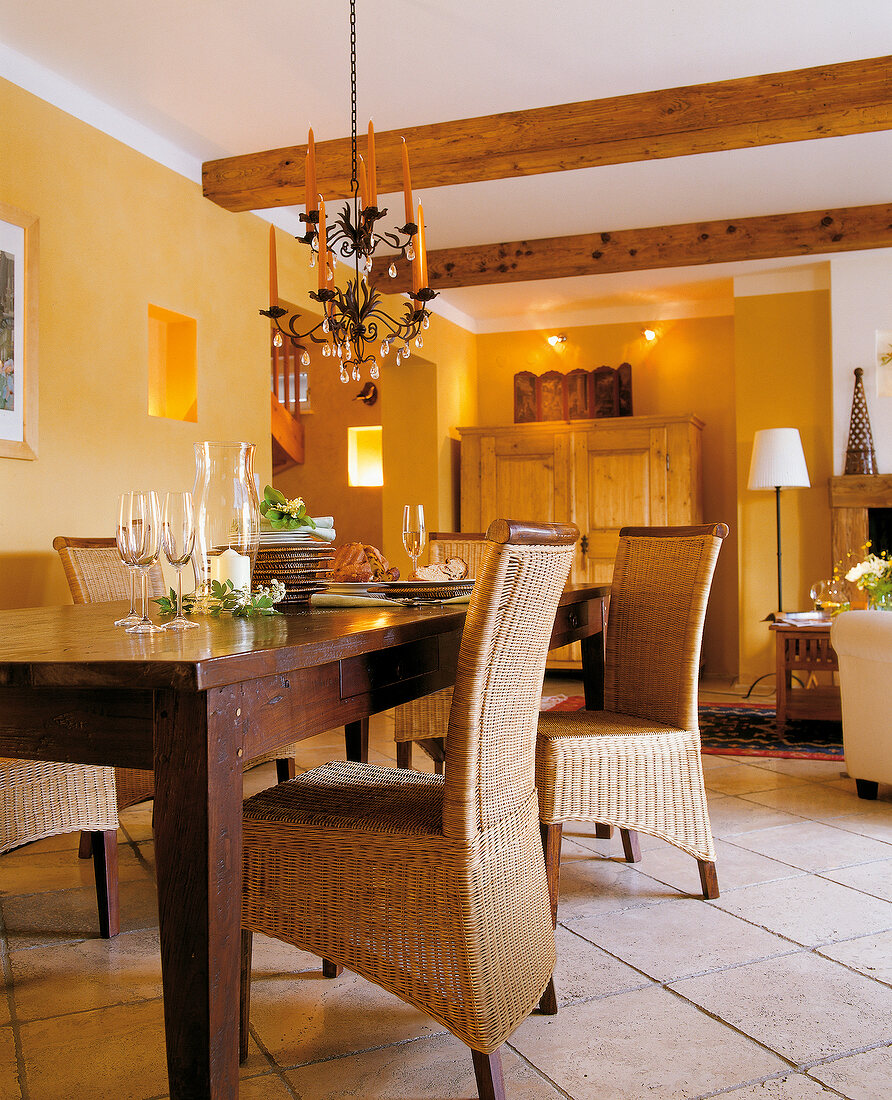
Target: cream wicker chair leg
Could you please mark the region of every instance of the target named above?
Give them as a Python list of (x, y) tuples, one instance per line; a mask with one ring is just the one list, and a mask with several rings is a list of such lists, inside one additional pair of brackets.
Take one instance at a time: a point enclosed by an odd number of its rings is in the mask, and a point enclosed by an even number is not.
[(432, 1016), (471, 1048), (480, 1098), (504, 1100), (499, 1047), (533, 1009), (555, 966), (553, 928), (539, 833), (533, 762), (539, 699), (555, 612), (572, 560), (578, 529), (559, 525), (526, 525), (500, 521), (489, 528), (493, 549), (475, 587), (464, 630), (448, 731), (444, 776), (346, 762), (329, 763), (245, 801), (240, 1052), (247, 1054), (251, 937), (255, 930), (282, 939), (366, 977)]

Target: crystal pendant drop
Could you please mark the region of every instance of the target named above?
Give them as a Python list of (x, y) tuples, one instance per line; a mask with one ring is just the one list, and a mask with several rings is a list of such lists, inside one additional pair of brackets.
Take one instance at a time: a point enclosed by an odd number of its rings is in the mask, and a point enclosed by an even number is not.
[(378, 379), (380, 374), (379, 367), (377, 361), (373, 361), (370, 367), (370, 377), (373, 379)]
[(343, 357), (343, 352), (342, 348), (340, 344), (336, 344), (336, 352), (339, 359)]
[(397, 269), (395, 263), (392, 262), (389, 266), (388, 270), (388, 274), (390, 278), (395, 278), (397, 275)]
[(412, 261), (415, 259), (415, 253), (413, 245), (410, 243), (406, 246), (405, 255), (407, 260)]
[(316, 267), (317, 261), (317, 256), (315, 252), (311, 250), (310, 261), (310, 268), (313, 269)]
[(340, 381), (346, 385), (349, 381), (349, 375), (343, 363), (340, 368)]
[(353, 381), (359, 381), (361, 377), (360, 370), (358, 364), (354, 364), (352, 371), (352, 377)]
[(302, 366), (307, 367), (309, 366), (311, 361), (309, 353), (307, 350), (304, 350), (300, 358), (300, 362)]
[(330, 333), (330, 325), (327, 317), (323, 320), (322, 327), (322, 332), (326, 334)]
[(427, 315), (423, 320), (422, 325), (423, 329), (427, 330), (430, 326), (430, 319)]
[(371, 256), (367, 255), (364, 259), (364, 267), (366, 274), (370, 274), (373, 266), (373, 262)]
[(279, 348), (283, 347), (284, 341), (283, 336), (281, 332), (277, 330), (274, 335), (273, 339), (273, 343), (274, 347)]
[(389, 341), (386, 339), (381, 342), (380, 348), (380, 353), (382, 357), (386, 357), (389, 353), (390, 349)]
[(411, 354), (411, 350), (407, 342), (402, 349), (402, 353), (404, 358), (408, 358)]
[(322, 353), (321, 351), (322, 356), (326, 358), (331, 356), (331, 349), (329, 345), (325, 343), (322, 348)]
[(418, 335), (414, 341), (416, 348), (422, 348), (424, 343), (422, 335)]

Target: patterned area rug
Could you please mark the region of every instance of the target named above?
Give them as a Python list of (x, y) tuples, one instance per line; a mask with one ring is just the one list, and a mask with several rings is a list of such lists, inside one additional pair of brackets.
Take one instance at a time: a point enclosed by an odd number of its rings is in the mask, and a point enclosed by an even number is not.
[[(699, 709), (702, 749), (707, 754), (834, 760), (843, 758), (842, 728), (840, 723), (823, 721), (788, 721), (784, 737), (778, 737), (775, 722), (775, 711), (773, 706), (746, 702), (731, 704), (701, 704)], [(580, 696), (549, 696), (542, 699), (542, 710), (571, 711), (582, 709), (585, 700)]]

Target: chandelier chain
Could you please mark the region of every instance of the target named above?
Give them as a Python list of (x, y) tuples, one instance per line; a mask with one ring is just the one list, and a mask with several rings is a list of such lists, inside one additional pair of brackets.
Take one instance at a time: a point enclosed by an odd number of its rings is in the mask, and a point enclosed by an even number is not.
[(355, 0), (350, 0), (350, 44), (351, 66), (351, 136), (352, 168), (351, 189), (354, 197), (358, 191), (357, 142), (357, 76), (356, 53), (356, 23)]

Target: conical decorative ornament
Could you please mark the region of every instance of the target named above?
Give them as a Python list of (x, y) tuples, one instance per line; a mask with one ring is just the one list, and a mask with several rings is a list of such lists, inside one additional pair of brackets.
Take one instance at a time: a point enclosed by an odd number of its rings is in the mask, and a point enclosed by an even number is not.
[(862, 379), (863, 369), (858, 367), (854, 370), (855, 380), (844, 474), (873, 475), (877, 474), (877, 462)]

